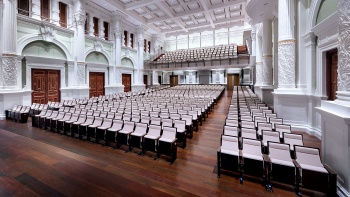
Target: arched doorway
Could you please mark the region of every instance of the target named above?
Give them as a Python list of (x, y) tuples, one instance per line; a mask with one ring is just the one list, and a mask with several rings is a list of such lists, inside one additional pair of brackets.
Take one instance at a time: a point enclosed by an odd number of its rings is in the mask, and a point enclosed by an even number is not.
[[(50, 101), (55, 102), (59, 102), (61, 98), (61, 94), (60, 90), (62, 81), (61, 79), (64, 74), (64, 70), (66, 66), (66, 62), (67, 58), (65, 53), (60, 47), (55, 44), (50, 42), (40, 41), (35, 41), (30, 43), (23, 48), (22, 55), (26, 57), (22, 62), (22, 76), (23, 86), (31, 87), (32, 93), (32, 103), (41, 103), (45, 104)], [(29, 59), (31, 62), (27, 62)]]
[[(132, 72), (123, 72), (122, 75), (122, 85), (124, 85), (124, 92), (128, 92), (131, 91), (132, 79)], [(124, 57), (123, 59), (122, 57), (121, 63), (122, 67), (126, 68), (127, 69), (132, 71), (134, 67), (132, 60), (126, 57)]]
[(89, 96), (92, 97), (97, 97), (105, 94), (105, 87), (108, 70), (109, 63), (108, 60), (105, 55), (99, 52), (93, 52), (89, 53), (86, 58), (86, 62), (88, 67), (89, 77)]

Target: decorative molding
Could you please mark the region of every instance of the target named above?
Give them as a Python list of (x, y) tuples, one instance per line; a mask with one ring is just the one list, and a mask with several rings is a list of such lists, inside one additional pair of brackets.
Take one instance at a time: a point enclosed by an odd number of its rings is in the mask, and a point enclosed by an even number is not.
[(2, 57), (2, 71), (1, 69), (2, 75), (2, 85), (6, 87), (11, 86), (17, 86), (17, 56), (12, 56), (14, 55), (7, 56), (7, 55)]
[(263, 73), (262, 76), (263, 79), (262, 84), (265, 85), (273, 85), (273, 75), (272, 66), (273, 62), (272, 55), (267, 55), (263, 57), (262, 73)]
[(94, 47), (93, 47), (95, 51), (100, 52), (102, 51), (102, 44), (99, 40), (95, 39), (93, 41)]
[(85, 69), (86, 65), (84, 64), (77, 63), (77, 84), (80, 85), (85, 85), (85, 77), (86, 73)]
[(350, 16), (349, 12), (350, 8), (350, 1), (346, 0), (338, 0), (338, 12), (339, 16), (338, 23), (338, 30), (339, 34), (338, 39), (339, 39), (338, 54), (338, 91), (342, 92), (342, 91), (346, 92), (350, 92), (350, 78), (349, 80), (350, 74), (349, 63), (350, 55), (349, 53), (350, 35), (349, 33), (350, 29), (349, 25), (350, 21)]
[(278, 46), (278, 83), (279, 87), (287, 87), (294, 88), (295, 86), (295, 43), (293, 42), (288, 42), (284, 43), (279, 43)]
[(77, 26), (84, 26), (85, 24), (86, 19), (86, 15), (82, 13), (78, 12), (79, 13), (75, 13), (74, 16), (74, 25)]
[(289, 39), (291, 40), (286, 40), (278, 41), (278, 44), (284, 44), (295, 43), (295, 40), (293, 39)]
[(43, 26), (42, 25), (39, 29), (40, 33), (41, 34), (44, 41), (51, 42), (54, 40), (55, 40), (55, 31), (53, 27)]

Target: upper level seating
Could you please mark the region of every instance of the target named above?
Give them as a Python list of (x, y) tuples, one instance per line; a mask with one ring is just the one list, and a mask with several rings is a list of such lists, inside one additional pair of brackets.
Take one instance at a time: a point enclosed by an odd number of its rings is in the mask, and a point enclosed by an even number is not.
[(159, 62), (169, 62), (190, 61), (196, 61), (206, 59), (227, 58), (232, 58), (237, 57), (237, 46), (235, 45), (219, 45), (221, 46), (207, 47), (184, 50), (179, 50), (168, 52), (167, 52), (162, 56), (155, 61)]

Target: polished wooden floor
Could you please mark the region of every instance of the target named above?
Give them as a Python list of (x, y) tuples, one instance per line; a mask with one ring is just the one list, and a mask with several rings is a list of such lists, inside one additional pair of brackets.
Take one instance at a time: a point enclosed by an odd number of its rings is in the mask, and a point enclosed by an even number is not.
[[(136, 155), (137, 149), (127, 153), (119, 149), (115, 150), (95, 144), (82, 141), (36, 128), (32, 128), (30, 123), (26, 124), (21, 124), (8, 121), (0, 121), (0, 196), (141, 196), (295, 196), (291, 187), (274, 187), (273, 192), (267, 192), (260, 183), (246, 180), (242, 186), (234, 176), (224, 174), (218, 179), (216, 172), (216, 152), (220, 144), (220, 138), (232, 92), (225, 93), (207, 120), (194, 135), (193, 139), (188, 141), (186, 149), (178, 148), (178, 157), (174, 164), (170, 165), (165, 156), (154, 161), (152, 152), (140, 157)], [(316, 138), (305, 134), (304, 138), (306, 146), (320, 147), (320, 141)], [(314, 196), (320, 194), (314, 193), (307, 193)]]

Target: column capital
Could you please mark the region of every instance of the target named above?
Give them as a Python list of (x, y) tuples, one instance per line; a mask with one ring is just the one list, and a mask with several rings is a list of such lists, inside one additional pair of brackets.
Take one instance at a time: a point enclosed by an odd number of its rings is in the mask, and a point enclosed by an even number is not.
[(137, 32), (138, 34), (142, 34), (149, 29), (144, 25), (140, 24), (142, 25), (137, 26)]
[(121, 38), (121, 37), (123, 33), (123, 31), (121, 27), (119, 26), (120, 27), (116, 27), (113, 31), (115, 37), (117, 38)]
[(84, 26), (85, 24), (86, 19), (86, 15), (85, 12), (78, 12), (73, 15), (74, 17), (74, 21), (75, 25), (79, 25)]
[(118, 10), (117, 10), (113, 12), (112, 13), (112, 20), (117, 21), (121, 21), (127, 18), (127, 15), (124, 13)]

